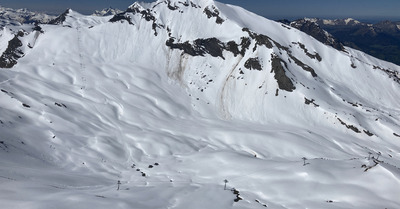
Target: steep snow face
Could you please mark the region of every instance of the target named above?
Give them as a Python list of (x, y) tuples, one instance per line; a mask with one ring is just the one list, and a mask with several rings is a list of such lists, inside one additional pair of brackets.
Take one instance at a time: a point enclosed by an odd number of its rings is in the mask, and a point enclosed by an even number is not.
[[(199, 9), (191, 5), (186, 6), (178, 1), (160, 1), (151, 5), (147, 5), (148, 9), (137, 4), (130, 7), (133, 12), (125, 13), (132, 27), (145, 27), (146, 37), (141, 34), (131, 39), (146, 42), (148, 36), (152, 37), (151, 43), (159, 39), (157, 47), (162, 46), (165, 51), (165, 39), (167, 35), (167, 56), (158, 58), (160, 66), (167, 66), (167, 72), (173, 79), (181, 81), (196, 97), (203, 97), (207, 103), (215, 104), (220, 110), (221, 114), (228, 118), (232, 116), (242, 118), (261, 121), (281, 121), (283, 117), (277, 118), (270, 118), (276, 108), (268, 108), (260, 104), (268, 103), (272, 107), (288, 108), (289, 117), (303, 117), (297, 114), (304, 104), (304, 97), (310, 98), (318, 95), (335, 94), (346, 95), (348, 91), (342, 92), (330, 92), (337, 86), (347, 86), (343, 89), (354, 89), (354, 78), (365, 75), (364, 70), (374, 72), (373, 65), (363, 57), (352, 58), (348, 53), (340, 52), (319, 43), (295, 29), (287, 28), (275, 22), (263, 19), (240, 8), (232, 6), (200, 1), (205, 5), (198, 5)], [(296, 91), (290, 93), (279, 87), (283, 79), (275, 79), (275, 73), (271, 73), (273, 56), (278, 54), (281, 64), (285, 66), (283, 76), (296, 85)], [(340, 103), (331, 106), (349, 105), (345, 100), (354, 103), (354, 100), (364, 100), (373, 101), (380, 95), (380, 91), (364, 93), (360, 91), (357, 95), (342, 96)], [(140, 55), (132, 56), (141, 60), (153, 53), (152, 47), (148, 47), (149, 53), (144, 48)], [(245, 64), (249, 61), (256, 59), (261, 68), (257, 71)], [(287, 99), (289, 104), (282, 107), (279, 95), (279, 90), (283, 99)], [(191, 18), (199, 21), (182, 24), (181, 20)], [(206, 15), (208, 10), (214, 10), (215, 17)], [(200, 65), (210, 65), (209, 70), (201, 66), (201, 71), (196, 69)], [(398, 70), (397, 66), (387, 66), (394, 71)], [(355, 70), (357, 63), (360, 63), (359, 71)], [(399, 104), (395, 101), (386, 101), (390, 104)], [(388, 84), (388, 88), (394, 91), (392, 84)], [(243, 113), (243, 110), (252, 110), (248, 113)], [(224, 20), (217, 23), (218, 18)], [(216, 35), (215, 31), (223, 31)], [(376, 71), (377, 75), (384, 72)], [(199, 74), (198, 78), (192, 77)], [(379, 82), (370, 80), (371, 83)], [(363, 83), (362, 78), (359, 84)], [(219, 88), (219, 92), (214, 91)]]
[(10, 29), (6, 28), (1, 28), (0, 31), (0, 54), (4, 54), (2, 53), (7, 49), (8, 45), (8, 42), (14, 37)]
[[(5, 207), (56, 208), (118, 207), (123, 208), (338, 208), (398, 208), (400, 191), (399, 100), (399, 67), (349, 48), (339, 51), (318, 41), (294, 28), (262, 18), (241, 8), (212, 1), (185, 1), (171, 0), (144, 4), (134, 3), (125, 12), (109, 17), (87, 16), (68, 10), (51, 24), (27, 31), (17, 37), (23, 46), (18, 47), (24, 54), (11, 69), (0, 69), (0, 164), (0, 200)], [(3, 29), (0, 44), (3, 56), (8, 49), (12, 52), (10, 42), (16, 35)], [(224, 179), (228, 180), (227, 185), (228, 190), (224, 190)]]

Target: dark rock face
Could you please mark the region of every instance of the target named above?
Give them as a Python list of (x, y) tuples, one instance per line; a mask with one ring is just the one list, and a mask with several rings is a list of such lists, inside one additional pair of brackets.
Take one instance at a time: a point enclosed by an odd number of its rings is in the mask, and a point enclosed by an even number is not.
[(225, 48), (223, 43), (221, 43), (218, 39), (214, 38), (204, 39), (196, 39), (193, 44), (191, 44), (187, 41), (183, 43), (174, 43), (174, 38), (170, 38), (166, 43), (166, 45), (172, 49), (179, 49), (185, 51), (183, 52), (192, 56), (204, 56), (205, 54), (209, 54), (214, 57), (220, 57), (224, 59), (222, 53)]
[(123, 21), (125, 20), (129, 22), (127, 23), (134, 25), (131, 20), (127, 13), (131, 13), (135, 14), (140, 13), (140, 12), (139, 8), (132, 6), (134, 7), (129, 7), (125, 12), (119, 13), (113, 16), (109, 21), (110, 22), (114, 23), (119, 21)]
[(245, 62), (244, 67), (251, 70), (256, 70), (260, 71), (262, 70), (262, 66), (261, 65), (258, 57), (254, 58), (250, 58)]
[[(138, 14), (141, 15), (141, 19), (142, 18), (149, 22), (152, 22), (152, 28), (154, 32), (155, 37), (156, 36), (158, 35), (157, 28), (164, 28), (164, 26), (156, 23), (156, 17), (152, 14), (152, 10), (148, 9), (144, 10), (143, 8), (142, 10), (136, 5), (134, 5), (126, 10), (125, 12), (115, 15), (109, 20), (109, 22), (113, 22), (124, 21), (124, 20), (128, 21), (129, 24), (134, 25), (131, 19), (128, 15), (128, 13), (130, 13), (134, 15)], [(157, 4), (161, 4), (163, 2), (161, 2)], [(170, 5), (170, 1), (169, 4), (167, 5)]]
[(219, 57), (224, 58), (222, 54), (223, 50), (225, 48), (222, 42), (216, 38), (210, 38), (208, 39), (196, 39), (194, 43), (196, 47), (197, 48), (202, 51), (203, 51), (208, 54), (209, 54), (214, 57)]
[(313, 37), (319, 41), (336, 49), (343, 51), (345, 50), (343, 44), (320, 27), (317, 23), (308, 20), (302, 19), (297, 20), (292, 22), (287, 21), (289, 20), (280, 20), (278, 21), (282, 23), (298, 29), (302, 31)]
[(357, 133), (361, 133), (361, 131), (356, 127), (352, 125), (349, 125), (344, 122), (339, 118), (338, 119), (339, 121), (342, 125), (347, 126), (345, 127)]
[(248, 50), (251, 44), (251, 40), (247, 37), (243, 37), (241, 38), (241, 42), (240, 44), (242, 48), (240, 52), (243, 57), (246, 51), (247, 50)]
[(304, 98), (305, 100), (305, 104), (309, 105), (312, 104), (315, 106), (313, 107), (319, 107), (319, 105), (315, 103), (315, 100), (313, 99), (310, 100), (306, 98)]
[(64, 21), (65, 23), (66, 17), (70, 12), (70, 9), (67, 9), (66, 11), (56, 18), (48, 22), (50, 23), (47, 24), (57, 25), (61, 25)]
[(317, 77), (317, 74), (316, 74), (314, 69), (307, 65), (302, 62), (291, 54), (289, 54), (290, 58), (299, 66), (303, 68), (302, 69), (308, 72), (310, 72), (313, 77)]
[[(168, 9), (173, 10), (171, 11), (179, 10), (180, 8), (175, 2), (173, 6), (170, 0), (164, 0), (166, 1), (161, 1), (153, 6), (153, 8), (154, 8), (159, 5), (164, 3), (165, 4), (167, 5)], [(191, 5), (193, 7), (198, 8), (199, 6), (190, 1), (190, 4), (189, 2), (179, 1), (176, 3), (181, 4), (185, 7), (189, 7)]]
[(237, 42), (231, 41), (230, 40), (227, 44), (227, 46), (226, 50), (227, 50), (233, 53), (235, 57), (239, 54), (241, 54), (241, 51), (239, 51), (238, 44), (235, 43)]
[(269, 206), (266, 204), (261, 203), (260, 201), (256, 199), (255, 202), (259, 203), (260, 205), (266, 208)]
[(13, 39), (9, 41), (7, 49), (5, 51), (0, 58), (0, 68), (11, 68), (15, 65), (17, 64), (17, 60), (23, 57), (24, 55), (23, 51), (19, 48), (23, 45), (22, 43), (19, 39), (19, 37), (21, 37), (24, 35), (23, 32), (19, 32)]
[(128, 8), (124, 13), (131, 13), (135, 14), (140, 13), (140, 9), (136, 6), (132, 6)]
[(62, 103), (58, 103), (56, 102), (53, 104), (59, 107), (63, 107), (66, 108), (68, 107), (64, 104)]
[(224, 50), (232, 52), (236, 56), (241, 54), (243, 57), (250, 44), (250, 39), (242, 37), (242, 41), (241, 41), (240, 45), (233, 41), (230, 41), (226, 43), (221, 42), (219, 39), (215, 38), (202, 39), (198, 39), (194, 40), (192, 44), (188, 41), (181, 43), (175, 43), (175, 38), (171, 37), (170, 39), (166, 41), (166, 45), (172, 49), (179, 49), (183, 51), (183, 52), (192, 56), (203, 56), (208, 54), (214, 57), (220, 57), (224, 60), (223, 52)]
[(184, 5), (186, 7), (190, 6), (190, 4), (186, 2), (178, 2)]
[(214, 57), (220, 57), (224, 59), (223, 52), (225, 50), (233, 53), (235, 57), (240, 54), (240, 55), (244, 56), (246, 51), (249, 47), (252, 41), (247, 37), (242, 37), (240, 45), (234, 41), (230, 41), (226, 43), (221, 42), (220, 40), (214, 37), (205, 39), (198, 39), (194, 40), (192, 45), (189, 41), (182, 43), (174, 43), (176, 38), (172, 37), (166, 41), (166, 45), (172, 49), (179, 49), (183, 51), (183, 52), (192, 56), (204, 56), (205, 54), (209, 54)]
[(257, 48), (257, 45), (260, 46), (264, 45), (265, 46), (270, 49), (273, 48), (272, 39), (267, 36), (262, 34), (258, 34), (251, 31), (247, 28), (243, 28), (242, 31), (247, 32), (251, 38), (255, 40), (256, 41), (256, 45), (253, 49), (254, 52)]
[(371, 137), (372, 136), (374, 136), (374, 134), (367, 130), (363, 130), (364, 133)]
[(176, 5), (172, 6), (170, 1), (168, 1), (168, 8), (171, 10), (176, 10), (180, 8), (177, 6)]
[[(247, 37), (243, 37), (241, 38), (241, 42), (242, 43), (238, 44), (234, 41), (230, 41), (226, 44), (225, 49), (233, 53), (235, 57), (240, 54), (240, 55), (244, 56), (246, 51), (248, 50), (251, 43), (251, 40)], [(239, 51), (239, 47), (240, 45), (241, 49)]]
[(274, 76), (278, 83), (279, 89), (291, 92), (296, 89), (290, 78), (285, 74), (285, 69), (282, 65), (283, 62), (286, 68), (287, 66), (286, 62), (282, 60), (282, 59), (275, 55), (272, 55), (272, 67), (271, 72), (275, 72), (275, 76)]
[(266, 47), (271, 49), (273, 46), (271, 40), (268, 36), (261, 34), (257, 34), (259, 35), (255, 35), (254, 38), (256, 41), (257, 45), (261, 46), (262, 45), (266, 46)]
[(318, 53), (313, 54), (309, 53), (307, 47), (306, 49), (305, 45), (299, 42), (293, 44), (297, 44), (299, 45), (302, 50), (303, 48), (304, 53), (309, 57), (312, 59), (317, 59), (320, 63), (322, 60), (322, 59)]
[(285, 25), (290, 25), (291, 23), (292, 22), (287, 19), (281, 19), (276, 21), (282, 23)]
[(34, 31), (39, 31), (40, 33), (44, 33), (43, 29), (37, 24), (35, 24), (35, 26), (33, 28)]
[[(317, 74), (316, 74), (314, 69), (300, 61), (300, 60), (293, 56), (292, 53), (288, 47), (283, 46), (269, 37), (265, 35), (261, 34), (258, 34), (251, 31), (247, 28), (242, 28), (243, 31), (248, 33), (250, 37), (256, 41), (256, 45), (253, 49), (254, 52), (257, 48), (257, 46), (264, 46), (270, 49), (272, 49), (274, 45), (279, 49), (287, 52), (291, 59), (293, 59), (296, 64), (303, 68), (303, 70), (307, 71), (311, 73), (313, 77), (317, 77)], [(301, 47), (306, 54), (308, 56), (313, 59), (317, 59), (318, 61), (322, 61), (322, 59), (318, 53), (313, 54), (309, 53), (304, 44), (299, 43), (295, 43), (297, 44)]]
[(198, 5), (197, 5), (191, 1), (190, 2), (192, 7), (197, 8), (202, 8)]
[(392, 80), (400, 84), (400, 73), (399, 75), (396, 71), (382, 68), (378, 66), (373, 66), (373, 69), (378, 69), (386, 73), (389, 77), (390, 78), (394, 79)]
[(126, 20), (129, 24), (133, 25), (132, 21), (131, 20), (127, 15), (126, 17), (126, 13), (122, 13), (115, 15), (108, 21), (114, 23), (119, 21), (123, 21)]
[(142, 18), (143, 18), (147, 21), (151, 21), (155, 22), (156, 20), (155, 16), (152, 15), (150, 10), (148, 9), (146, 10), (144, 10), (140, 11), (140, 14), (142, 14)]
[(174, 38), (170, 38), (170, 39), (166, 41), (166, 46), (170, 47), (172, 49), (179, 49), (183, 51), (183, 52), (192, 56), (202, 56), (203, 54), (195, 50), (189, 42), (187, 41), (183, 43), (175, 43), (174, 44), (175, 40)]
[(400, 29), (397, 27), (398, 23), (389, 21), (384, 21), (374, 24), (367, 24), (352, 20), (330, 20), (331, 24), (324, 24), (324, 20), (317, 20), (317, 24), (323, 29), (327, 31), (342, 42), (345, 45), (365, 52), (375, 57), (400, 65)]
[(216, 17), (216, 22), (217, 24), (221, 24), (225, 21), (219, 16), (220, 14), (220, 13), (213, 5), (210, 9), (210, 7), (206, 7), (204, 10), (204, 12), (207, 16), (209, 19), (213, 17)]
[(291, 26), (296, 28), (310, 35), (319, 41), (334, 48), (338, 50), (344, 51), (345, 50), (343, 44), (338, 40), (326, 32), (325, 30), (321, 29), (319, 25), (313, 22), (309, 21), (307, 21), (303, 19), (304, 20), (299, 20), (294, 22), (296, 23), (291, 23)]

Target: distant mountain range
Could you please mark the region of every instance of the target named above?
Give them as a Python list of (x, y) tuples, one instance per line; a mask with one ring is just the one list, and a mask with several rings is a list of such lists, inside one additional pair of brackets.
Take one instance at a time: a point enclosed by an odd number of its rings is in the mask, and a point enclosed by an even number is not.
[(33, 22), (42, 23), (46, 23), (51, 20), (55, 18), (55, 16), (43, 13), (35, 12), (30, 11), (26, 9), (15, 9), (7, 8), (0, 6), (0, 27), (2, 27), (6, 25), (19, 25), (27, 23), (35, 23)]
[[(325, 43), (329, 39), (334, 40), (334, 43), (327, 43), (338, 49), (342, 45), (348, 46), (365, 52), (373, 56), (396, 64), (400, 64), (400, 22), (384, 21), (374, 24), (364, 23), (351, 18), (331, 20), (314, 18), (306, 18), (293, 21), (281, 20), (278, 21), (303, 31), (317, 39)], [(324, 31), (326, 31), (332, 35), (327, 35)]]
[(111, 8), (113, 7), (109, 7), (109, 8), (104, 9), (100, 11), (97, 10), (91, 15), (96, 16), (106, 16), (115, 15), (123, 12), (122, 10)]
[[(23, 24), (42, 23), (48, 23), (52, 20), (56, 18), (56, 16), (44, 13), (31, 11), (27, 9), (23, 8), (24, 9), (16, 9), (8, 8), (0, 6), (0, 27), (3, 27), (7, 25), (10, 26), (18, 26)], [(99, 11), (97, 10), (91, 15), (96, 16), (106, 16), (115, 15), (122, 12), (121, 10), (112, 8), (110, 7)]]

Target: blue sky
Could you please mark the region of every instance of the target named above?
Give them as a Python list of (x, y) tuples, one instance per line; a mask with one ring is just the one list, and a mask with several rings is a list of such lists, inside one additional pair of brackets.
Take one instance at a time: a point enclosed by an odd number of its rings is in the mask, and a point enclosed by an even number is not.
[[(347, 17), (371, 19), (378, 17), (400, 20), (400, 0), (219, 0), (219, 2), (238, 5), (263, 16), (273, 19), (284, 18), (290, 19), (304, 17), (325, 17), (334, 18)], [(5, 7), (18, 8), (26, 8), (37, 11), (44, 11), (59, 14), (67, 8), (71, 8), (77, 11), (85, 14), (89, 14), (93, 11), (108, 7), (119, 8), (124, 10), (136, 0), (1, 0), (0, 4)], [(153, 2), (148, 0), (144, 2)]]

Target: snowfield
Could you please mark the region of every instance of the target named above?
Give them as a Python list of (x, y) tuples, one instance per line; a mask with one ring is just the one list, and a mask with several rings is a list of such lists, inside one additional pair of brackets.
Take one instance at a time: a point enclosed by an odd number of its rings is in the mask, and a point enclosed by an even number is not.
[(350, 48), (340, 52), (295, 29), (263, 18), (241, 8), (208, 0), (160, 0), (151, 4), (135, 3), (123, 13), (107, 17), (85, 16), (68, 9), (55, 24), (40, 24), (40, 29), (25, 25), (23, 34), (18, 35), (18, 27), (4, 27), (0, 33), (0, 64), (14, 65), (0, 70), (0, 208), (12, 209), (115, 208), (159, 209), (250, 208), (296, 209), (300, 208), (349, 209), (400, 208), (400, 88), (399, 66), (372, 57)]

